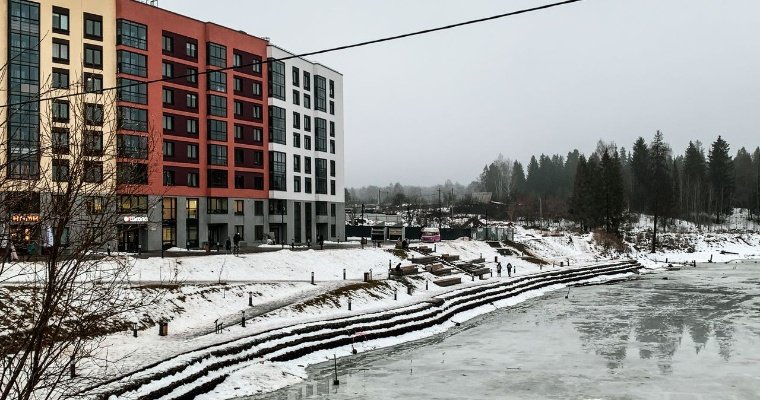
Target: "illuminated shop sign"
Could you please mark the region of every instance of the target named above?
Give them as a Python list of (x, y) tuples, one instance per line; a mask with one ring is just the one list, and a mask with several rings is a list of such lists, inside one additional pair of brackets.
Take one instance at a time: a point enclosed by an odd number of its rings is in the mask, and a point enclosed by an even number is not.
[(123, 222), (128, 223), (147, 223), (148, 221), (148, 217), (143, 215), (128, 215), (123, 217)]
[(12, 215), (11, 216), (11, 222), (39, 222), (40, 220), (40, 215), (38, 214), (14, 214)]

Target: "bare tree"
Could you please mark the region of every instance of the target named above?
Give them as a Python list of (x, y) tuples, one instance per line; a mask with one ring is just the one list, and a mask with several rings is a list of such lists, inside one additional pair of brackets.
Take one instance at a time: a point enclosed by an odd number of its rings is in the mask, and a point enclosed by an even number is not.
[[(97, 358), (103, 334), (123, 329), (134, 311), (156, 302), (156, 297), (135, 296), (130, 290), (129, 275), (132, 265), (132, 258), (109, 252), (116, 242), (120, 208), (137, 197), (150, 172), (149, 147), (154, 145), (150, 129), (134, 135), (137, 139), (127, 140), (116, 132), (129, 127), (116, 105), (116, 92), (102, 90), (97, 81), (85, 74), (83, 80), (66, 88), (40, 90), (40, 100), (20, 106), (39, 107), (39, 150), (28, 155), (32, 165), (39, 166), (24, 171), (27, 179), (21, 179), (8, 157), (0, 159), (0, 216), (4, 230), (2, 238), (6, 255), (0, 264), (0, 311), (5, 317), (0, 320), (0, 399), (41, 399), (66, 397), (97, 378), (93, 376), (80, 376), (76, 366), (106, 362)], [(9, 126), (5, 121), (0, 136), (3, 146), (8, 146)], [(6, 121), (12, 119), (18, 107), (6, 107)]]

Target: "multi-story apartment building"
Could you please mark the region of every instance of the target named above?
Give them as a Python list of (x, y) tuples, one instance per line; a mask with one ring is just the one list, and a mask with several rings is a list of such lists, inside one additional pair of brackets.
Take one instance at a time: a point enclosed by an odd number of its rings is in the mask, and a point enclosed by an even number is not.
[[(215, 245), (238, 233), (248, 243), (261, 239), (266, 232), (265, 207), (268, 185), (265, 167), (268, 161), (266, 108), (267, 88), (266, 40), (208, 22), (203, 22), (133, 0), (116, 0), (116, 60), (119, 89), (119, 113), (131, 123), (121, 125), (120, 134), (130, 143), (140, 142), (136, 147), (147, 151), (134, 151), (129, 147), (120, 152), (124, 163), (147, 163), (146, 174), (129, 183), (144, 185), (143, 196), (137, 196), (121, 210), (136, 217), (127, 219), (121, 227), (120, 249), (133, 250), (140, 244), (143, 248), (170, 247), (197, 248), (205, 242)], [(164, 79), (160, 83), (143, 85), (139, 83)]]
[[(86, 151), (89, 184), (104, 185), (114, 162), (104, 145), (114, 133), (109, 121), (115, 121), (115, 110), (99, 89), (116, 85), (115, 49), (114, 45), (116, 9), (113, 1), (43, 0), (39, 1), (9, 0), (0, 9), (0, 56), (2, 96), (0, 113), (2, 121), (0, 163), (3, 167), (3, 201), (8, 205), (9, 192), (22, 190), (24, 197), (13, 201), (2, 218), (8, 221), (1, 227), (4, 242), (9, 237), (21, 243), (38, 240), (42, 232), (35, 224), (43, 207), (51, 201), (50, 182), (56, 185), (65, 180), (71, 159)], [(79, 96), (35, 103), (38, 98), (56, 97), (73, 92), (84, 93)], [(75, 147), (72, 143), (85, 145)]]
[(269, 223), (273, 238), (278, 241), (283, 240), (287, 243), (312, 242), (321, 237), (328, 241), (345, 237), (345, 211), (343, 165), (343, 83), (341, 74), (325, 66), (300, 58), (293, 58), (293, 54), (274, 45), (268, 45), (268, 51), (270, 71), (268, 78), (269, 92)]
[[(153, 250), (171, 247), (198, 248), (207, 243), (212, 247), (237, 233), (249, 245), (271, 239), (277, 242), (315, 242), (319, 235), (327, 240), (344, 238), (343, 137), (342, 75), (326, 67), (300, 58), (276, 60), (292, 54), (270, 45), (267, 40), (209, 22), (203, 22), (135, 0), (76, 1), (72, 0), (9, 0), (0, 17), (0, 30), (9, 34), (0, 43), (0, 63), (8, 65), (7, 91), (0, 104), (36, 99), (46, 87), (53, 96), (59, 90), (94, 92), (13, 110), (13, 116), (1, 115), (8, 123), (0, 137), (7, 151), (0, 152), (8, 164), (8, 179), (39, 179), (40, 172), (54, 174), (58, 164), (65, 162), (66, 154), (40, 158), (36, 151), (65, 135), (70, 102), (82, 102), (86, 115), (99, 114), (101, 119), (117, 121), (112, 127), (103, 123), (86, 128), (86, 135), (114, 136), (112, 141), (100, 139), (101, 169), (113, 169), (115, 184), (130, 188), (118, 197), (117, 241), (111, 247), (122, 251)], [(41, 135), (40, 121), (53, 121), (52, 135)], [(41, 232), (23, 232), (27, 240), (33, 240)], [(18, 226), (10, 226), (11, 232), (22, 232), (23, 218)]]

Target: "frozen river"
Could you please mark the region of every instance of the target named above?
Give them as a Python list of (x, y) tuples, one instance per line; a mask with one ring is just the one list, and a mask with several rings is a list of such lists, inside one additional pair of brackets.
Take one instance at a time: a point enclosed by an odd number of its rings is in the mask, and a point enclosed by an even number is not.
[(332, 362), (310, 367), (308, 381), (255, 399), (673, 399), (760, 399), (760, 263), (706, 264), (684, 270), (645, 276), (638, 280), (618, 284), (572, 288), (567, 300), (564, 292), (555, 292), (508, 309), (502, 309), (469, 321), (449, 332), (419, 341), (338, 360), (340, 385), (332, 387)]

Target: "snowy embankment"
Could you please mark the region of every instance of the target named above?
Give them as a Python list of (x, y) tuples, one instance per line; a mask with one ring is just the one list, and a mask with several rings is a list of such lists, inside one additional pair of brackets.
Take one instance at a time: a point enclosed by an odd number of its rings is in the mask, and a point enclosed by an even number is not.
[[(638, 268), (634, 262), (610, 262), (590, 267), (557, 270), (516, 278), (479, 283), (476, 287), (454, 289), (436, 296), (438, 302), (423, 302), (382, 312), (362, 313), (348, 317), (298, 324), (265, 331), (178, 356), (126, 377), (106, 388), (108, 394), (126, 398), (158, 398), (166, 395), (170, 398), (189, 398), (209, 392), (208, 398), (224, 398), (252, 394), (259, 390), (271, 390), (291, 382), (283, 378), (286, 372), (293, 374), (298, 364), (322, 361), (326, 350), (347, 356), (355, 347), (357, 351), (367, 350), (433, 334), (446, 328), (457, 321), (493, 310), (497, 307), (509, 305), (523, 297), (539, 295), (545, 291), (561, 288), (571, 283), (596, 282), (628, 275)], [(269, 367), (268, 362), (275, 362), (283, 374), (261, 388), (239, 383)], [(355, 343), (364, 343), (357, 348)]]

